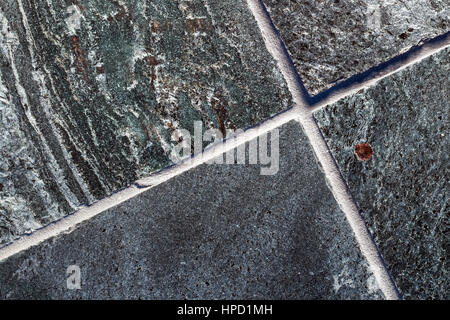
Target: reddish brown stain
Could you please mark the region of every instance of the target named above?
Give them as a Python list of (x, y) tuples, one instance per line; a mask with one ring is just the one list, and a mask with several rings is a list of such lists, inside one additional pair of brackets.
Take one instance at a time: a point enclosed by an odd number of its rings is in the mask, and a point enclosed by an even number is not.
[[(228, 119), (228, 113), (225, 107), (224, 99), (221, 93), (222, 92), (216, 91), (214, 96), (211, 101), (211, 105), (212, 109), (216, 112), (219, 129), (224, 137), (226, 137), (226, 125), (225, 125)], [(229, 128), (234, 129), (234, 127), (231, 123)]]
[(115, 20), (120, 21), (121, 21), (125, 18), (128, 18), (129, 21), (131, 19), (128, 15), (125, 9), (121, 6), (120, 7), (120, 8), (117, 14), (114, 16)]
[[(125, 7), (118, 2), (119, 1), (114, 1), (114, 4), (118, 7), (118, 11), (114, 16), (113, 18), (117, 21), (121, 21), (125, 19), (128, 21), (131, 21), (133, 17), (132, 18), (131, 11), (129, 14)], [(111, 21), (110, 19), (107, 20)]]
[(152, 22), (151, 23), (151, 31), (155, 33), (160, 32), (161, 28), (160, 27), (160, 23), (158, 21), (154, 21)]
[(151, 67), (151, 86), (153, 90), (155, 90), (154, 81), (155, 83), (156, 77), (155, 66), (156, 66), (161, 63), (153, 56), (150, 55), (144, 58), (144, 62), (150, 67)]
[(145, 61), (147, 65), (151, 66), (155, 66), (159, 64), (159, 61), (153, 56), (149, 56), (145, 57), (144, 61)]
[(96, 70), (97, 74), (104, 74), (105, 70), (104, 71), (104, 67), (96, 67)]
[(185, 26), (187, 31), (191, 33), (193, 33), (199, 31), (206, 31), (212, 28), (208, 20), (204, 19), (194, 18), (196, 19), (187, 19), (185, 22)]
[(154, 20), (149, 22), (151, 29), (152, 32), (155, 33), (159, 33), (169, 31), (173, 29), (173, 24), (170, 22), (162, 23), (158, 21)]
[(139, 124), (140, 122), (141, 127), (145, 134), (148, 140), (151, 140), (151, 136), (150, 131), (151, 129), (146, 126), (145, 125), (143, 122), (140, 118), (138, 118)]
[(4, 186), (0, 183), (0, 192), (3, 190)]
[(71, 40), (73, 49), (75, 56), (75, 68), (78, 74), (83, 74), (85, 78), (88, 72), (88, 67), (87, 62), (84, 56), (84, 53), (80, 45), (78, 37), (76, 35), (72, 36), (71, 35)]
[(354, 154), (356, 155), (357, 159), (361, 161), (365, 161), (369, 160), (372, 156), (373, 155), (373, 151), (369, 143), (361, 143), (361, 144), (357, 144), (354, 149)]

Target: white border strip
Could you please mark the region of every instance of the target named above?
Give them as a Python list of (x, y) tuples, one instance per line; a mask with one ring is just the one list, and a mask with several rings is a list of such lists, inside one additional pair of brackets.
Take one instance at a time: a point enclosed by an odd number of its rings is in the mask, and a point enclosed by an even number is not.
[(284, 45), (277, 32), (274, 28), (271, 20), (264, 6), (260, 0), (247, 0), (248, 5), (254, 16), (262, 33), (268, 49), (278, 63), (281, 71), (288, 85), (289, 89), (293, 91), (294, 101), (298, 106), (299, 110), (301, 110), (299, 120), (316, 154), (318, 160), (322, 166), (326, 177), (330, 185), (335, 198), (345, 215), (354, 233), (361, 250), (367, 261), (386, 299), (395, 300), (400, 299), (398, 291), (378, 251), (377, 247), (370, 234), (362, 218), (356, 205), (351, 196), (335, 162), (317, 125), (302, 93), (302, 86), (297, 76), (293, 76), (296, 71), (285, 50)]

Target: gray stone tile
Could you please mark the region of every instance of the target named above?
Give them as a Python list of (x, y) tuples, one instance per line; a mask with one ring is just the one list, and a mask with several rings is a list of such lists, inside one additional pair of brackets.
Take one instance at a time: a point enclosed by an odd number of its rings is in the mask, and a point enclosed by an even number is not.
[(333, 0), (315, 1), (293, 0), (263, 0), (291, 55), (295, 65), (304, 82), (306, 88), (313, 94), (328, 88), (336, 82), (348, 78), (353, 75), (362, 72), (403, 52), (427, 39), (433, 38), (450, 30), (450, 8), (448, 0), (406, 0), (402, 1), (380, 0)]
[[(307, 140), (297, 122), (291, 122), (280, 129), (280, 169), (276, 175), (260, 175), (259, 165), (203, 165), (185, 173), (93, 218), (69, 234), (64, 234), (35, 246), (0, 263), (0, 298), (86, 298), (207, 299), (225, 298), (296, 299), (380, 299), (382, 295), (356, 244), (351, 230), (328, 188)], [(69, 265), (78, 265), (81, 270), (81, 290), (67, 290), (66, 285), (66, 270)]]
[[(355, 199), (398, 286), (405, 298), (426, 299), (431, 298), (448, 299), (450, 290), (448, 274), (448, 232), (449, 212), (448, 205), (449, 157), (449, 91), (450, 49), (447, 49), (380, 82), (376, 85), (347, 98), (316, 113), (316, 118)], [(359, 143), (369, 143), (373, 151), (372, 159), (365, 161), (358, 161), (352, 150)]]
[(45, 1), (5, 0), (0, 2), (0, 121), (2, 126), (0, 144), (0, 246), (22, 233), (31, 231), (71, 212), (81, 205), (102, 198), (144, 176), (170, 164), (171, 134), (177, 128), (192, 130), (193, 120), (201, 120), (206, 128), (245, 128), (290, 106), (290, 98), (281, 75), (267, 51), (253, 17), (243, 1), (199, 0), (190, 1), (174, 0), (147, 1), (143, 0), (117, 1), (85, 0)]

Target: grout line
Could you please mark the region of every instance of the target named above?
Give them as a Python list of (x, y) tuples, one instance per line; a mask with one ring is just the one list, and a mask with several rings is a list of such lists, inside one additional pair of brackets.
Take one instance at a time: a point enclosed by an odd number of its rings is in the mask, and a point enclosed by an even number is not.
[(391, 300), (397, 300), (401, 299), (399, 292), (387, 268), (375, 242), (366, 226), (365, 222), (361, 215), (357, 206), (351, 195), (347, 185), (329, 148), (313, 116), (299, 118), (298, 120), (302, 126), (309, 140), (331, 188), (331, 190), (338, 204), (345, 215), (359, 245), (361, 251), (367, 260), (370, 269), (373, 273), (386, 299)]
[(148, 188), (139, 188), (135, 186), (132, 186), (119, 191), (106, 198), (100, 200), (89, 206), (85, 206), (73, 213), (47, 225), (29, 234), (22, 235), (17, 239), (3, 247), (0, 248), (0, 262), (16, 254), (40, 243), (46, 240), (66, 232), (70, 232), (74, 230), (75, 226), (94, 217), (100, 213), (111, 208), (148, 190)]
[(410, 66), (410, 65), (415, 64), (440, 51), (450, 47), (450, 32), (448, 32), (431, 40), (420, 46), (414, 47), (402, 54), (391, 59), (360, 74), (355, 75), (341, 82), (309, 99), (311, 106), (309, 111), (313, 112), (325, 106), (333, 103), (345, 97), (355, 93), (362, 89), (372, 86), (379, 81)]
[(323, 137), (312, 115), (314, 111), (353, 93), (411, 65), (449, 46), (450, 42), (448, 33), (438, 41), (424, 45), (409, 55), (402, 61), (398, 61), (381, 69), (370, 72), (373, 68), (363, 73), (368, 75), (358, 82), (346, 80), (312, 98), (310, 98), (275, 27), (263, 4), (258, 0), (247, 0), (248, 5), (254, 16), (263, 36), (267, 49), (275, 60), (283, 75), (294, 102), (294, 107), (278, 114), (272, 118), (263, 121), (235, 136), (231, 136), (233, 143), (220, 142), (209, 147), (202, 153), (173, 166), (154, 173), (147, 177), (136, 181), (134, 185), (130, 186), (79, 210), (29, 234), (22, 235), (12, 242), (0, 248), (0, 261), (58, 235), (67, 232), (71, 232), (79, 224), (90, 219), (103, 212), (148, 190), (153, 187), (220, 155), (232, 149), (292, 120), (296, 120), (300, 122), (322, 166), (336, 200), (345, 214), (355, 234), (362, 251), (370, 265), (379, 284), (387, 299), (399, 299), (398, 291), (394, 284), (356, 206)]
[(258, 0), (246, 0), (250, 10), (253, 14), (260, 30), (268, 51), (272, 56), (276, 62), (286, 82), (288, 88), (292, 96), (294, 103), (299, 115), (306, 115), (310, 114), (308, 99), (308, 93), (304, 86), (286, 49), (281, 38), (272, 22), (272, 21), (263, 4)]
[(250, 128), (239, 134), (228, 137), (226, 141), (213, 144), (202, 153), (197, 155), (178, 164), (154, 173), (147, 177), (136, 181), (132, 186), (123, 189), (88, 206), (85, 206), (75, 212), (37, 230), (29, 234), (25, 234), (14, 240), (10, 243), (0, 248), (0, 262), (16, 254), (40, 243), (59, 234), (73, 231), (77, 225), (96, 216), (101, 213), (130, 199), (178, 175), (202, 164), (242, 144), (254, 139), (266, 132), (279, 127), (288, 122), (294, 120), (298, 117), (297, 109), (291, 108), (280, 113)]
[(209, 146), (201, 153), (181, 162), (178, 164), (154, 173), (147, 177), (139, 180), (135, 183), (139, 187), (144, 187), (155, 186), (170, 179), (171, 178), (198, 166), (223, 154), (241, 145), (254, 139), (267, 132), (279, 127), (288, 122), (294, 120), (298, 117), (298, 112), (296, 108), (292, 108), (279, 113), (273, 117), (265, 120), (252, 127), (248, 128), (243, 132), (229, 136), (224, 142), (215, 143)]
[(293, 90), (294, 102), (298, 104), (299, 116), (298, 120), (301, 124), (312, 146), (314, 151), (328, 181), (334, 196), (341, 209), (344, 213), (354, 233), (362, 253), (365, 257), (386, 299), (393, 300), (398, 300), (400, 297), (398, 290), (389, 273), (375, 243), (368, 230), (363, 219), (360, 214), (356, 204), (352, 198), (345, 182), (333, 157), (332, 156), (308, 105), (308, 96), (305, 96), (299, 76), (293, 76), (296, 70), (272, 21), (261, 0), (247, 0), (249, 7), (252, 12), (264, 38), (267, 48), (277, 62), (290, 90)]

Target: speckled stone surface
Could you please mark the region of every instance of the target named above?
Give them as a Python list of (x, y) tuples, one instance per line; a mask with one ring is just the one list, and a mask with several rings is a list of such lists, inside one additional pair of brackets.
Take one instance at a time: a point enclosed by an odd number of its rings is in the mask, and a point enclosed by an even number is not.
[(427, 39), (433, 38), (450, 30), (450, 6), (448, 0), (324, 0), (320, 1), (302, 0), (263, 0), (290, 53), (296, 67), (310, 93), (315, 94), (329, 87), (338, 81), (348, 78), (353, 75), (362, 72), (403, 52)]
[[(328, 188), (308, 142), (297, 123), (292, 122), (280, 128), (280, 169), (276, 175), (260, 175), (259, 165), (202, 165), (97, 216), (69, 234), (58, 236), (0, 263), (0, 298), (68, 298), (185, 299), (248, 299), (380, 299), (382, 295), (357, 246), (351, 230)], [(78, 265), (81, 270), (81, 290), (66, 289), (66, 270), (69, 265)]]
[[(376, 85), (347, 98), (316, 113), (316, 118), (356, 201), (399, 288), (405, 298), (424, 299), (449, 299), (450, 283), (448, 275), (449, 225), (449, 157), (450, 49), (447, 49), (382, 81)], [(353, 153), (354, 145), (365, 142), (370, 143), (374, 155), (366, 162), (358, 161)]]
[(175, 142), (171, 140), (171, 133), (178, 128), (192, 130), (194, 120), (202, 120), (205, 128), (245, 128), (290, 106), (290, 96), (286, 91), (284, 81), (267, 51), (255, 22), (244, 1), (198, 0), (191, 1), (173, 0), (146, 1), (142, 0), (119, 1), (85, 0), (43, 1), (1, 0), (0, 5), (0, 177), (0, 246), (21, 234), (31, 231), (74, 211), (77, 207), (103, 197), (170, 163), (168, 155)]

